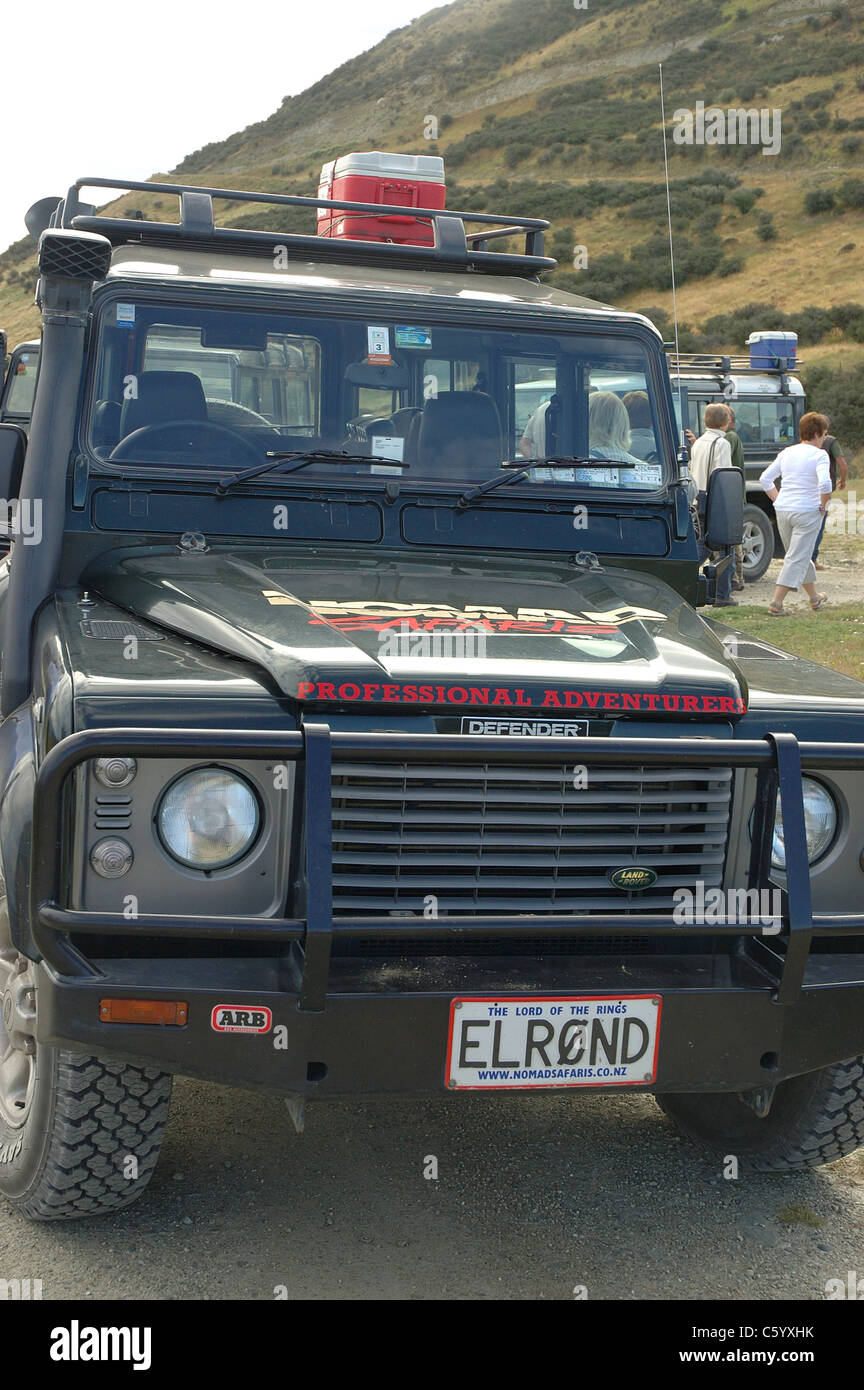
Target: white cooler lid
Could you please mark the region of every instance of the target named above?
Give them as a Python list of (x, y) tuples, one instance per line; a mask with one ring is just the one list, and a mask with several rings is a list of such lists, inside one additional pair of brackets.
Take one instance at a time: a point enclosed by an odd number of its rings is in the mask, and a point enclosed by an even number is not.
[(795, 342), (797, 345), (798, 335), (794, 332), (776, 330), (778, 331), (765, 331), (751, 332), (747, 340), (748, 345), (768, 340), (781, 340), (787, 342)]
[(441, 183), (445, 182), (444, 160), (441, 156), (415, 155), (372, 151), (349, 153), (322, 167), (321, 182), (326, 184), (333, 178), (350, 174), (364, 175), (377, 177), (389, 175), (419, 181)]

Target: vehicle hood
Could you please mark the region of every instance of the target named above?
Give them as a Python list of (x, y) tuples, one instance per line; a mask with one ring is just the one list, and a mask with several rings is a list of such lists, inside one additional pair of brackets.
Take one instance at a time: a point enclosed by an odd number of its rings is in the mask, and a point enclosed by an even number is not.
[(131, 613), (215, 649), (249, 661), (265, 671), (283, 694), (306, 705), (510, 706), (614, 717), (629, 713), (645, 717), (735, 717), (747, 712), (745, 681), (718, 638), (678, 593), (656, 578), (622, 569), (587, 570), (566, 564), (377, 554), (374, 558), (358, 547), (311, 551), (253, 545), (188, 552), (151, 547), (110, 553), (87, 571), (86, 584)]

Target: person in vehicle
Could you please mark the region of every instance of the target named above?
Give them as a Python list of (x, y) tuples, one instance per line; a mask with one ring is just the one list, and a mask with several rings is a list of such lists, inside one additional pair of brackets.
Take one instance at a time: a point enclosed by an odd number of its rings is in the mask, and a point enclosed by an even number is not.
[(656, 454), (656, 444), (651, 415), (651, 410), (647, 391), (632, 391), (624, 394), (623, 401), (630, 421), (630, 447), (634, 453), (644, 459)]
[(613, 392), (600, 390), (590, 394), (588, 414), (589, 434), (589, 454), (594, 457), (638, 464), (644, 462), (631, 451), (631, 426), (627, 411), (622, 399)]
[[(779, 532), (785, 548), (785, 558), (768, 612), (773, 616), (785, 616), (783, 601), (790, 591), (803, 587), (809, 598), (811, 608), (818, 612), (827, 601), (827, 595), (818, 593), (815, 586), (816, 572), (812, 560), (812, 554), (832, 492), (829, 458), (823, 447), (830, 426), (827, 418), (816, 412), (807, 412), (799, 422), (800, 443), (783, 449), (762, 473), (759, 482), (773, 503)], [(775, 486), (779, 479), (782, 487)]]
[(548, 400), (541, 403), (533, 413), (526, 426), (519, 445), (520, 451), (526, 459), (537, 458), (542, 458), (546, 456), (546, 418), (551, 402)]

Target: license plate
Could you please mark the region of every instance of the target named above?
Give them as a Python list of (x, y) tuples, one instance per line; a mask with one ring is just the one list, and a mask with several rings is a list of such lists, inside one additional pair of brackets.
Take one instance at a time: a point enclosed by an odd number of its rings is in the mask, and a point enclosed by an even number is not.
[(615, 996), (557, 996), (496, 999), (464, 997), (452, 1001), (447, 1056), (447, 1086), (451, 1089), (508, 1089), (649, 1084), (655, 1079), (662, 1003), (658, 995)]

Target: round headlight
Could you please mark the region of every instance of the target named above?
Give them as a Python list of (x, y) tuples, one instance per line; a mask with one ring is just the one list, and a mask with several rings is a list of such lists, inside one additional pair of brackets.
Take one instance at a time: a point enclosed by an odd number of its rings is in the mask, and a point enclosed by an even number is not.
[(157, 815), (157, 825), (160, 838), (167, 851), (181, 863), (200, 869), (213, 869), (230, 865), (248, 851), (259, 833), (260, 813), (257, 798), (244, 778), (221, 768), (205, 768), (183, 775), (171, 785), (163, 797)]
[[(837, 827), (837, 807), (832, 797), (825, 787), (808, 777), (802, 777), (802, 787), (808, 862), (812, 864), (824, 854), (834, 840)], [(771, 862), (775, 869), (786, 870), (786, 851), (779, 792), (777, 798)]]

